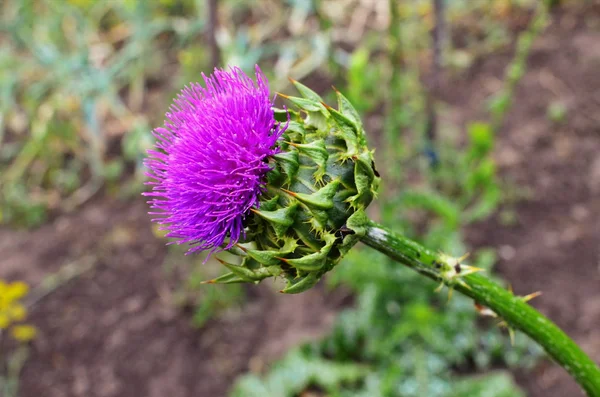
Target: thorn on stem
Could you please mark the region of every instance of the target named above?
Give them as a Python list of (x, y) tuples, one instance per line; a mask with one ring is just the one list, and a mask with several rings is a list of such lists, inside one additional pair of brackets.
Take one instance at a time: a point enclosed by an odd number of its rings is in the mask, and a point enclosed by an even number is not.
[(290, 195), (294, 197), (296, 197), (297, 196), (295, 192), (282, 188), (279, 189)]

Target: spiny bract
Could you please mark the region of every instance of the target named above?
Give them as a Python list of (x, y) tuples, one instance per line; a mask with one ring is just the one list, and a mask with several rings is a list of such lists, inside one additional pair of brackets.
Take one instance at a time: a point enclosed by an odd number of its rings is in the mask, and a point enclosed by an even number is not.
[(367, 218), (364, 211), (374, 197), (379, 183), (379, 177), (374, 165), (373, 154), (367, 147), (364, 130), (357, 112), (343, 95), (337, 91), (338, 109), (334, 109), (325, 104), (320, 96), (302, 84), (292, 81), (302, 97), (283, 96), (299, 110), (275, 110), (275, 117), (287, 126), (278, 143), (279, 152), (267, 158), (271, 169), (267, 174), (266, 188), (259, 198), (259, 202), (246, 219), (246, 240), (229, 248), (229, 252), (243, 257), (240, 266), (220, 260), (230, 272), (208, 283), (260, 282), (263, 278), (282, 276), (289, 281), (283, 293), (298, 293), (310, 288), (328, 271), (332, 269), (359, 239)]

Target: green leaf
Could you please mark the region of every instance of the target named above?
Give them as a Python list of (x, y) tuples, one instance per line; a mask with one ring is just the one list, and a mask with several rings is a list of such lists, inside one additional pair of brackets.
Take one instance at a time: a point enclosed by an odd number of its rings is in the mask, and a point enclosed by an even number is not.
[(345, 384), (357, 382), (364, 376), (366, 368), (360, 365), (349, 363), (340, 363), (313, 356), (309, 352), (305, 352), (300, 349), (296, 349), (288, 353), (285, 359), (275, 364), (269, 374), (263, 379), (253, 375), (247, 375), (239, 379), (230, 396), (234, 397), (292, 397), (300, 394), (310, 386), (317, 386), (333, 393), (340, 384)]
[(291, 79), (290, 80), (303, 97), (309, 100), (319, 103), (323, 102), (323, 99), (315, 92), (311, 89), (295, 80)]
[(284, 191), (301, 202), (312, 208), (327, 210), (334, 207), (334, 203), (333, 198), (338, 191), (340, 183), (340, 179), (335, 179), (317, 191), (311, 194), (297, 193), (285, 190)]
[(524, 393), (515, 383), (509, 372), (502, 371), (482, 376), (478, 376), (460, 380), (453, 383), (451, 392), (446, 397), (525, 397)]
[(311, 272), (306, 275), (300, 278), (289, 281), (287, 287), (280, 291), (281, 292), (287, 294), (295, 294), (300, 293), (306, 291), (314, 286), (318, 282), (320, 278), (316, 272)]
[(467, 126), (467, 130), (470, 140), (470, 152), (474, 152), (478, 159), (484, 155), (489, 153), (493, 147), (494, 141), (494, 135), (491, 126), (487, 123), (478, 122), (474, 122)]
[(253, 210), (253, 212), (259, 216), (272, 224), (274, 228), (278, 238), (282, 238), (285, 233), (290, 226), (294, 223), (294, 215), (297, 209), (298, 202), (292, 202), (289, 206), (272, 211), (262, 210)]
[(449, 199), (444, 197), (437, 193), (432, 191), (418, 190), (407, 190), (400, 196), (400, 205), (412, 208), (420, 208), (431, 212), (439, 216), (451, 227), (456, 227), (460, 224), (461, 214), (461, 210), (454, 202)]

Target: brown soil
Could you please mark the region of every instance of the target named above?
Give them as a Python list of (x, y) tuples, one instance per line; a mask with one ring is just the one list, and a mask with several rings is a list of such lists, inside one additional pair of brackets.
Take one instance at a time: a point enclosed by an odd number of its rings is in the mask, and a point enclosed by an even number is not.
[(33, 305), (31, 319), (41, 332), (33, 344), (32, 354), (22, 372), (20, 396), (52, 397), (65, 396), (220, 396), (225, 394), (234, 378), (251, 366), (255, 369), (285, 352), (288, 348), (309, 338), (318, 338), (331, 325), (337, 303), (319, 289), (300, 295), (282, 297), (267, 283), (250, 291), (250, 300), (241, 312), (232, 311), (198, 329), (193, 327), (189, 316), (176, 311), (170, 298), (171, 290), (162, 264), (166, 253), (164, 242), (153, 237), (145, 203), (141, 200), (128, 204), (104, 200), (87, 205), (80, 213), (61, 217), (33, 232), (17, 232), (0, 229), (1, 277), (24, 279), (37, 286), (46, 275), (59, 271), (63, 279), (69, 279)]
[[(163, 263), (167, 249), (153, 237), (143, 200), (125, 203), (104, 198), (88, 204), (78, 213), (65, 215), (32, 232), (0, 229), (0, 278), (22, 278), (37, 286), (55, 271), (70, 279), (32, 304), (31, 321), (41, 330), (21, 377), (21, 397), (87, 396), (159, 396), (224, 396), (235, 376), (251, 367), (256, 368), (301, 341), (327, 332), (338, 304), (319, 288), (297, 296), (280, 296), (267, 284), (250, 288), (249, 300), (242, 311), (229, 312), (198, 330), (191, 326), (190, 317), (175, 311), (169, 297), (172, 286), (165, 279)], [(472, 245), (497, 247), (501, 258), (498, 268), (520, 294), (541, 290), (545, 294), (532, 303), (572, 335), (596, 360), (600, 361), (600, 111), (600, 10), (591, 8), (575, 15), (571, 12), (557, 15), (545, 33), (536, 41), (530, 60), (530, 69), (517, 90), (515, 104), (499, 136), (495, 155), (506, 179), (530, 192), (529, 198), (514, 205), (515, 222), (506, 225), (507, 212), (472, 228), (468, 234)], [(461, 124), (483, 114), (482, 102), (497, 89), (510, 53), (491, 56), (448, 84), (442, 95), (449, 104), (451, 117)], [(551, 363), (542, 363), (532, 374), (515, 374), (533, 397), (561, 397), (582, 395), (566, 373)], [(566, 122), (554, 125), (546, 115), (547, 104), (558, 99), (568, 108)]]

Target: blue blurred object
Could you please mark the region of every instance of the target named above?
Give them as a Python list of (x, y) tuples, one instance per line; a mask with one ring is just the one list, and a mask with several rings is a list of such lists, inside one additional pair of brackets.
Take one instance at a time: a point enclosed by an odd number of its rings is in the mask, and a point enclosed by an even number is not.
[(440, 162), (438, 152), (436, 151), (431, 143), (428, 143), (424, 150), (423, 149), (423, 153), (429, 161), (429, 165), (434, 168), (438, 166)]

